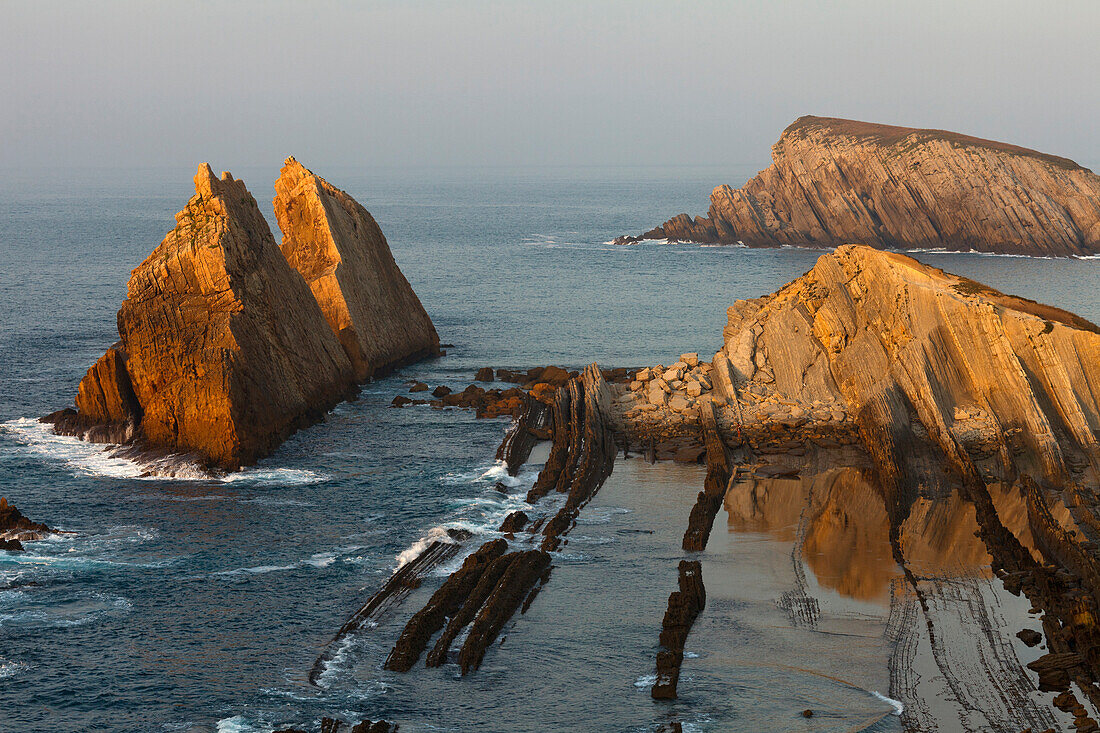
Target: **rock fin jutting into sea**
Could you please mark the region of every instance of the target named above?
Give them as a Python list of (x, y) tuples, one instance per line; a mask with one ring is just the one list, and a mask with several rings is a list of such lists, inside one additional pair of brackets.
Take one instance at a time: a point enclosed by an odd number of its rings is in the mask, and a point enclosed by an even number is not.
[[(346, 276), (318, 289), (324, 309), (303, 277), (284, 257), (257, 205), (243, 183), (225, 172), (219, 180), (205, 163), (195, 177), (196, 193), (176, 217), (177, 225), (151, 255), (133, 271), (117, 320), (120, 339), (88, 372), (79, 386), (76, 413), (69, 409), (44, 418), (62, 432), (101, 442), (132, 443), (143, 448), (193, 455), (199, 462), (230, 471), (252, 463), (272, 451), (295, 430), (321, 419), (326, 411), (353, 392), (355, 382), (379, 370), (438, 353), (436, 332), (391, 256), (372, 218), (348, 196), (304, 172), (300, 187), (313, 186), (315, 197), (287, 186), (280, 218), (288, 221), (283, 251), (296, 252), (295, 265), (309, 272), (306, 256), (324, 233), (329, 253), (353, 261)], [(314, 204), (328, 212), (337, 200), (345, 213), (335, 229), (308, 230), (285, 212)], [(335, 298), (355, 303), (354, 329), (331, 327), (325, 316), (332, 314)], [(348, 332), (370, 350), (349, 348)], [(353, 365), (348, 353), (367, 357)], [(371, 227), (360, 239), (355, 231)]]
[(625, 243), (655, 239), (770, 247), (784, 246), (829, 247), (855, 242), (884, 249), (941, 249), (1047, 256), (1079, 256), (1100, 253), (1100, 176), (1067, 159), (1016, 146), (940, 130), (919, 129), (804, 115), (787, 128), (772, 149), (773, 164), (737, 190), (725, 184), (714, 189), (706, 218), (681, 214), (639, 237), (622, 237), (615, 241)]
[(369, 212), (349, 195), (314, 174), (291, 157), (286, 160), (275, 186), (274, 211), (283, 234), (282, 251), (289, 263), (305, 278), (354, 367), (358, 381), (381, 374), (401, 365), (439, 354), (439, 337), (427, 313), (395, 261), (383, 233)]

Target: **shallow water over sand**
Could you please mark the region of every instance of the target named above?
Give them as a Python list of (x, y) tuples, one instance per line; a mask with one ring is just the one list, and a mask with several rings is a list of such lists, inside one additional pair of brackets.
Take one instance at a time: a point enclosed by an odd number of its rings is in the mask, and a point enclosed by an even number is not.
[[(717, 181), (739, 182), (756, 171), (678, 170), (515, 172), (321, 172), (361, 200), (378, 218), (404, 271), (451, 348), (449, 355), (368, 386), (358, 401), (338, 406), (324, 423), (295, 436), (269, 459), (229, 481), (141, 479), (128, 463), (112, 463), (97, 447), (47, 436), (30, 419), (70, 403), (82, 373), (114, 338), (114, 318), (129, 271), (159, 242), (188, 193), (190, 170), (4, 179), (0, 200), (0, 348), (6, 360), (0, 385), (0, 490), (30, 517), (76, 534), (35, 544), (23, 556), (0, 553), (0, 695), (9, 727), (54, 730), (259, 730), (325, 716), (391, 718), (408, 730), (474, 730), (494, 719), (506, 730), (581, 729), (643, 730), (675, 717), (700, 730), (750, 729), (899, 730), (889, 689), (897, 639), (912, 638), (915, 664), (935, 664), (935, 652), (923, 637), (900, 637), (890, 608), (900, 574), (875, 522), (853, 525), (878, 513), (867, 489), (804, 491), (777, 482), (754, 512), (741, 494), (728, 500), (703, 559), (709, 603), (689, 639), (678, 703), (654, 705), (647, 684), (689, 508), (702, 484), (701, 469), (622, 460), (561, 551), (551, 582), (474, 675), (459, 680), (453, 666), (396, 675), (379, 670), (399, 629), (448, 569), (443, 567), (388, 620), (343, 650), (319, 689), (306, 681), (312, 664), (344, 621), (436, 527), (460, 527), (483, 534), (520, 503), (533, 468), (501, 493), (492, 456), (508, 422), (475, 420), (470, 412), (387, 407), (408, 378), (465, 387), (478, 366), (584, 365), (642, 366), (694, 349), (706, 357), (719, 346), (728, 304), (771, 291), (810, 268), (818, 253), (800, 250), (758, 251), (688, 245), (607, 246), (605, 241), (698, 205)], [(1100, 261), (1048, 261), (928, 253), (919, 258), (1014, 293), (1059, 305), (1100, 322)], [(979, 592), (1013, 645), (1021, 610), (978, 573), (966, 576), (968, 598)], [(262, 203), (268, 197), (272, 171), (237, 171)], [(963, 528), (944, 533), (946, 549), (969, 548)], [(943, 549), (911, 546), (909, 557), (924, 564)], [(816, 627), (798, 623), (810, 597), (817, 601)], [(939, 590), (948, 620), (954, 603), (951, 582)], [(941, 675), (929, 666), (920, 681), (929, 686)]]

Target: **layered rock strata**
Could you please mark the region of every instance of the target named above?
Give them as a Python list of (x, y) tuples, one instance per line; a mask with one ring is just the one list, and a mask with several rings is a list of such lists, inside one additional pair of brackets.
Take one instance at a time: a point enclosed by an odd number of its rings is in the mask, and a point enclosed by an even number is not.
[[(945, 497), (954, 491), (973, 508), (981, 541), (1006, 586), (1046, 611), (1044, 630), (1052, 657), (1036, 664), (1048, 688), (1063, 689), (1073, 680), (1093, 702), (1100, 700), (1100, 563), (1100, 398), (1100, 328), (1068, 312), (1005, 294), (896, 254), (861, 246), (845, 246), (821, 257), (811, 271), (769, 296), (730, 306), (723, 346), (708, 366), (687, 353), (673, 367), (642, 370), (611, 401), (617, 425), (634, 444), (658, 441), (708, 454), (708, 482), (720, 477), (720, 452), (707, 448), (706, 411), (715, 407), (719, 434), (734, 459), (734, 476), (783, 477), (807, 467), (854, 466), (872, 476), (887, 512), (886, 550), (916, 590), (920, 582), (907, 571), (914, 546), (903, 541), (906, 522), (928, 497)], [(1026, 495), (1026, 516), (1013, 518), (1001, 511), (1006, 489)], [(686, 549), (701, 548), (707, 500), (705, 490), (696, 507), (700, 531), (684, 535)]]
[(552, 552), (558, 548), (575, 523), (580, 510), (595, 495), (612, 470), (616, 452), (610, 420), (610, 388), (595, 363), (580, 376), (543, 398), (550, 401), (548, 414), (544, 406), (529, 405), (525, 418), (517, 420), (500, 450), (505, 455), (525, 439), (516, 435), (549, 416), (553, 443), (548, 460), (527, 498), (535, 510), (542, 497), (553, 490), (566, 495), (564, 504), (553, 515), (542, 515), (532, 522), (525, 512), (513, 512), (499, 528), (509, 538), (489, 540), (466, 559), (461, 567), (451, 574), (417, 614), (410, 619), (386, 661), (386, 669), (404, 672), (413, 668), (433, 635), (440, 632), (426, 659), (426, 667), (439, 667), (450, 659), (453, 643), (468, 628), (467, 635), (455, 659), (464, 674), (478, 669), (488, 648), (517, 610), (525, 612), (550, 575)]
[(354, 392), (356, 382), (406, 362), (438, 353), (438, 336), (397, 265), (373, 219), (358, 203), (289, 159), (277, 186), (276, 208), (285, 230), (282, 253), (245, 183), (224, 172), (219, 180), (205, 163), (194, 177), (196, 193), (176, 216), (176, 226), (150, 256), (133, 271), (117, 318), (120, 340), (87, 372), (78, 389), (77, 411), (64, 410), (44, 418), (60, 432), (99, 442), (130, 444), (125, 453), (164, 472), (165, 453), (180, 454), (205, 467), (232, 471), (269, 453), (296, 430), (322, 418), (328, 409)]
[(349, 195), (320, 178), (291, 157), (286, 160), (275, 186), (274, 210), (283, 236), (281, 249), (288, 262), (303, 276), (352, 364), (358, 381), (383, 374), (401, 365), (440, 354), (439, 337), (426, 311), (392, 256), (387, 240), (371, 214)]
[(917, 129), (806, 115), (788, 126), (772, 149), (773, 164), (737, 190), (725, 184), (714, 189), (707, 217), (677, 216), (641, 236), (620, 238), (623, 244), (644, 238), (771, 247), (780, 246), (831, 247), (854, 242), (887, 249), (934, 248), (1048, 256), (1075, 256), (1100, 253), (1100, 177), (1070, 160), (1016, 146), (940, 130)]

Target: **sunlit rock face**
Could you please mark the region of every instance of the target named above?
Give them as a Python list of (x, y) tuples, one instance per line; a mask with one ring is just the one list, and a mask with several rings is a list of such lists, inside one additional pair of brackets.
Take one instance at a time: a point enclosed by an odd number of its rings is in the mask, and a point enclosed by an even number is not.
[(1096, 326), (1065, 311), (1007, 295), (896, 254), (861, 246), (845, 246), (820, 258), (812, 270), (770, 296), (732, 305), (722, 347), (714, 359), (715, 383), (738, 395), (748, 393), (772, 394), (797, 405), (842, 403), (858, 425), (863, 446), (871, 456), (887, 489), (896, 484), (908, 489), (946, 479), (945, 465), (963, 480), (979, 473), (1010, 483), (1022, 472), (1050, 485), (1095, 483), (1100, 464), (1100, 335)]
[[(198, 454), (220, 468), (235, 469), (268, 453), (297, 428), (315, 419), (346, 395), (354, 379), (352, 367), (305, 282), (281, 254), (254, 199), (243, 183), (225, 172), (219, 180), (205, 163), (194, 177), (196, 193), (176, 218), (177, 225), (151, 255), (133, 271), (117, 320), (121, 344), (92, 369), (80, 385), (81, 409), (93, 408), (93, 417), (114, 418), (127, 380), (139, 407), (143, 438), (151, 447)], [(94, 395), (109, 395), (100, 411)]]
[(275, 186), (274, 210), (283, 235), (281, 250), (289, 263), (305, 278), (334, 334), (338, 337), (360, 381), (406, 363), (439, 354), (439, 338), (429, 316), (393, 258), (386, 239), (371, 214), (350, 196), (311, 172), (292, 157), (287, 159)]
[(892, 126), (806, 115), (787, 128), (772, 149), (773, 164), (738, 190), (722, 184), (713, 191), (708, 217), (680, 215), (645, 234), (644, 238), (745, 244), (751, 246), (832, 246), (857, 242), (881, 248), (935, 248), (1055, 256), (1081, 255), (1100, 252), (1100, 177), (1070, 160), (1020, 147), (945, 131)]

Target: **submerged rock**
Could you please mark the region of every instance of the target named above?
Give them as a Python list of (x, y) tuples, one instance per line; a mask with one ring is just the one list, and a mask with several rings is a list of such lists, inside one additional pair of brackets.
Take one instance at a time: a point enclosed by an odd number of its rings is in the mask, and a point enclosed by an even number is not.
[(274, 210), (283, 236), (281, 248), (289, 264), (303, 276), (352, 364), (358, 381), (386, 373), (401, 365), (440, 354), (439, 337), (426, 311), (394, 260), (385, 237), (371, 214), (351, 196), (320, 178), (291, 157), (286, 160), (275, 186)]
[[(828, 247), (857, 242), (880, 248), (936, 248), (1050, 256), (1086, 255), (1100, 252), (1100, 177), (1070, 160), (1011, 145), (940, 130), (917, 129), (805, 115), (786, 128), (772, 150), (773, 164), (738, 190), (724, 184), (713, 190), (708, 217), (677, 216), (645, 234), (644, 238), (768, 246)], [(627, 237), (617, 243), (637, 241)]]

